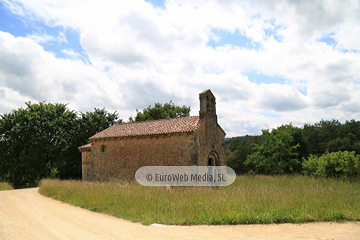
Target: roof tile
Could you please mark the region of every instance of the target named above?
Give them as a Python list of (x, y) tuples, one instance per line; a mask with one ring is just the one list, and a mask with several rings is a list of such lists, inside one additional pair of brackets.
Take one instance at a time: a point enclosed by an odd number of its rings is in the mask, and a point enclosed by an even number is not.
[(128, 123), (116, 124), (89, 138), (93, 139), (110, 138), (115, 137), (136, 136), (152, 135), (163, 134), (175, 133), (186, 132), (191, 132), (196, 130), (204, 121), (203, 119), (199, 119), (199, 116), (189, 116), (191, 117), (186, 117), (167, 119), (140, 122)]
[(78, 149), (91, 148), (91, 143), (88, 143), (88, 144), (78, 147)]

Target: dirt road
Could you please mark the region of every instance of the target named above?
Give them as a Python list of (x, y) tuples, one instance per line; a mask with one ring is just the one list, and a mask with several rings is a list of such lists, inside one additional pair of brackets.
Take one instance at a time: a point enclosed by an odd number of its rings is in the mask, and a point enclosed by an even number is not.
[(162, 226), (146, 226), (102, 214), (96, 213), (60, 202), (40, 195), (37, 188), (27, 189), (7, 191), (0, 191), (0, 239), (85, 239), (89, 240), (94, 239), (360, 239), (360, 222), (352, 223), (315, 223), (307, 224), (251, 225), (223, 226), (196, 226), (192, 227)]

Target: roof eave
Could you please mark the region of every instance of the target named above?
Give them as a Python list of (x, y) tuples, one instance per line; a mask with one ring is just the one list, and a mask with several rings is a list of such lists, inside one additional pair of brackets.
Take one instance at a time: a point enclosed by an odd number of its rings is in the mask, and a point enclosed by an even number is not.
[(116, 136), (98, 137), (92, 137), (88, 139), (93, 140), (98, 140), (102, 139), (106, 140), (107, 139), (121, 138), (125, 138), (142, 137), (153, 137), (167, 135), (173, 135), (187, 133), (192, 133), (198, 130), (198, 126), (196, 129), (194, 129), (187, 131), (176, 132), (162, 133), (147, 134), (135, 135), (130, 135)]

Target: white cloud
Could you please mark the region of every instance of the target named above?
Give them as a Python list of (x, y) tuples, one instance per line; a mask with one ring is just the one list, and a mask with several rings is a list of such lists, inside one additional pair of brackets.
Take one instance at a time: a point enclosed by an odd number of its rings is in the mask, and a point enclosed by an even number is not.
[(34, 40), (35, 42), (40, 44), (50, 42), (56, 42), (57, 44), (61, 44), (62, 42), (67, 43), (67, 40), (65, 34), (62, 32), (60, 32), (57, 37), (56, 35), (55, 37), (44, 33), (42, 34), (36, 33), (38, 34), (31, 34), (27, 35), (27, 38)]
[[(229, 136), (245, 134), (261, 134), (260, 129), (276, 127), (281, 124), (292, 122), (300, 125), (305, 122), (313, 122), (329, 118), (349, 119), (360, 118), (359, 98), (359, 85), (353, 82), (360, 77), (360, 52), (360, 47), (358, 39), (360, 32), (359, 1), (292, 1), (288, 0), (226, 1), (188, 1), (169, 0), (165, 2), (165, 8), (156, 8), (142, 0), (130, 1), (42, 1), (38, 0), (24, 1), (6, 0), (5, 6), (24, 21), (38, 21), (50, 26), (76, 30), (80, 35), (79, 43), (85, 52), (79, 53), (70, 47), (60, 50), (70, 59), (58, 59), (38, 44), (51, 41), (60, 43), (69, 41), (61, 31), (55, 35), (33, 34), (23, 38), (16, 38), (10, 34), (0, 32), (0, 73), (0, 83), (7, 92), (11, 91), (22, 99), (44, 100), (58, 102), (70, 102), (70, 107), (79, 110), (90, 110), (94, 107), (105, 107), (110, 110), (117, 110), (124, 120), (135, 113), (135, 108), (141, 109), (156, 102), (167, 102), (172, 100), (179, 105), (191, 105), (192, 114), (198, 114), (198, 93), (209, 88), (214, 92), (217, 98), (219, 121)], [(224, 45), (213, 48), (207, 45), (208, 40), (220, 40), (213, 33), (212, 29), (220, 29), (233, 33), (238, 32), (246, 36), (260, 48), (248, 49), (243, 46)], [(270, 76), (280, 76), (288, 81), (284, 84), (257, 84), (250, 81), (245, 74), (249, 71), (254, 71)], [(335, 47), (317, 40), (330, 34), (338, 42)], [(7, 100), (0, 103), (7, 108), (17, 106), (18, 102)], [(85, 53), (91, 64), (78, 60)], [(281, 38), (279, 42), (269, 33)]]
[(68, 56), (73, 58), (77, 58), (80, 57), (80, 54), (76, 52), (72, 51), (74, 50), (68, 49), (62, 49), (61, 52)]
[(55, 41), (55, 38), (52, 36), (45, 34), (41, 35), (33, 34), (31, 35), (27, 35), (27, 38), (29, 38), (33, 40), (38, 43), (43, 43), (51, 41)]
[(260, 84), (260, 91), (258, 97), (259, 104), (258, 108), (264, 108), (265, 111), (269, 109), (273, 110), (277, 112), (290, 111), (297, 111), (306, 108), (308, 105), (306, 97), (301, 94), (297, 89), (288, 85), (274, 83), (272, 84)]
[[(61, 59), (56, 58), (53, 54), (47, 52), (40, 46), (32, 40), (27, 38), (16, 38), (8, 33), (0, 32), (0, 55), (5, 57), (0, 58), (0, 83), (12, 90), (29, 99), (33, 99), (38, 101), (59, 102), (69, 103), (79, 109), (88, 108), (92, 105), (95, 106), (103, 106), (108, 103), (114, 109), (114, 102), (110, 101), (108, 95), (112, 84), (105, 74), (90, 66), (86, 65), (80, 61)], [(105, 89), (104, 86), (110, 87), (109, 89)], [(92, 101), (88, 102), (89, 97)]]

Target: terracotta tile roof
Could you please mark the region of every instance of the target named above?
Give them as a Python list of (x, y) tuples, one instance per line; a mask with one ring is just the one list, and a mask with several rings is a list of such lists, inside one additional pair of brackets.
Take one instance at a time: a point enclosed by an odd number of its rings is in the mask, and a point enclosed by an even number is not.
[(88, 143), (88, 144), (78, 147), (78, 149), (91, 148), (91, 143)]
[(110, 138), (113, 137), (136, 136), (152, 135), (161, 134), (177, 133), (184, 132), (191, 132), (196, 130), (204, 121), (199, 119), (199, 116), (189, 116), (191, 117), (186, 117), (167, 119), (139, 122), (130, 123), (116, 124), (93, 136), (88, 139)]

